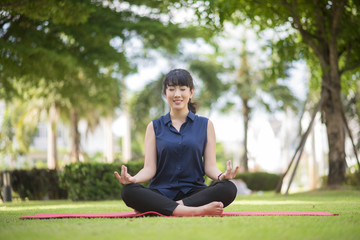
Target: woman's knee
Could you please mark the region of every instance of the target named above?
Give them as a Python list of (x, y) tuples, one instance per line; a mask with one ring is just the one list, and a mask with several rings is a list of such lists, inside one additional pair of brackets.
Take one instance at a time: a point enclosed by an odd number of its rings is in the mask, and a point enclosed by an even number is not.
[(140, 184), (136, 184), (133, 183), (129, 184), (123, 185), (121, 192), (121, 194), (122, 200), (126, 202), (128, 199), (132, 199), (138, 190), (138, 189), (142, 187)]
[(221, 197), (222, 195), (224, 199), (223, 200), (224, 205), (226, 206), (232, 203), (236, 197), (237, 193), (237, 189), (234, 183), (228, 180), (222, 180), (215, 183), (220, 186), (221, 186)]
[(225, 185), (229, 195), (233, 196), (235, 198), (237, 193), (237, 189), (235, 184), (231, 181), (227, 180), (223, 180), (223, 181)]

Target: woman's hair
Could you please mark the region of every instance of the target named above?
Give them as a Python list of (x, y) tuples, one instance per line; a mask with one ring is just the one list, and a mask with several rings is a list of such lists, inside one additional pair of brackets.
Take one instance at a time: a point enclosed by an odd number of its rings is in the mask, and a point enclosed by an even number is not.
[[(189, 72), (183, 69), (173, 69), (164, 77), (163, 84), (163, 90), (164, 96), (166, 93), (166, 88), (170, 86), (185, 86), (189, 87), (191, 92), (194, 88), (194, 85), (192, 77)], [(196, 103), (192, 102), (190, 98), (188, 104), (188, 108), (191, 112), (196, 113)]]

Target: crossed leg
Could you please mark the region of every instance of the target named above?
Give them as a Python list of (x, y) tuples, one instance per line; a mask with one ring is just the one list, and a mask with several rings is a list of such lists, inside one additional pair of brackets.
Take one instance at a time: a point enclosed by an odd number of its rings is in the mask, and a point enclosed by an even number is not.
[(233, 183), (225, 180), (226, 181), (218, 181), (206, 188), (177, 201), (170, 199), (163, 195), (158, 191), (146, 188), (139, 184), (132, 184), (124, 185), (122, 192), (122, 198), (128, 207), (132, 208), (139, 212), (155, 211), (168, 216), (189, 216), (212, 215), (221, 215), (224, 208), (234, 200), (236, 196), (236, 188)]

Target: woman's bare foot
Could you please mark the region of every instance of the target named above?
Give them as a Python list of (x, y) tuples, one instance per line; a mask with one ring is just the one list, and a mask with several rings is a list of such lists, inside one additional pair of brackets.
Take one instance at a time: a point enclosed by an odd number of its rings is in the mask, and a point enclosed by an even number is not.
[(223, 212), (224, 206), (222, 202), (212, 202), (210, 203), (202, 206), (196, 207), (192, 207), (181, 205), (181, 204), (177, 206), (173, 212), (172, 216), (208, 216), (221, 215)]
[(199, 207), (200, 208), (202, 212), (201, 215), (221, 215), (223, 212), (224, 206), (222, 202), (212, 202), (203, 206)]

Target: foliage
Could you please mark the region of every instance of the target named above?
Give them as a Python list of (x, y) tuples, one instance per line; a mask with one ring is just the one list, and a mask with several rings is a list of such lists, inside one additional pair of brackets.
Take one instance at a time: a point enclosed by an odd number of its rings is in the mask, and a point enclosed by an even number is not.
[(156, 80), (150, 82), (140, 91), (135, 93), (133, 97), (129, 100), (129, 110), (131, 118), (131, 127), (132, 143), (131, 143), (133, 155), (139, 157), (144, 155), (144, 151), (143, 147), (144, 143), (144, 138), (147, 125), (154, 119), (158, 118), (165, 113), (165, 101), (161, 98), (163, 97), (162, 90), (162, 83), (163, 75)]
[[(199, 30), (191, 26), (187, 28), (162, 19), (163, 15), (168, 13), (173, 1), (165, 1), (159, 2), (155, 5), (150, 1), (124, 2), (110, 1), (106, 2), (96, 1), (49, 1), (45, 7), (37, 7), (42, 2), (37, 0), (33, 3), (23, 2), (19, 3), (14, 0), (9, 0), (0, 5), (2, 13), (0, 20), (0, 34), (1, 58), (0, 62), (1, 84), (5, 89), (3, 98), (9, 99), (17, 95), (12, 82), (21, 78), (35, 86), (40, 79), (45, 79), (46, 82), (57, 81), (72, 83), (82, 78), (91, 79), (91, 84), (96, 84), (99, 76), (104, 69), (117, 72), (124, 76), (136, 69), (129, 64), (127, 45), (131, 43), (132, 39), (137, 38), (141, 40), (145, 48), (162, 48), (172, 52), (176, 51), (178, 44), (182, 38), (192, 38), (199, 35)], [(66, 88), (72, 92), (73, 88)], [(73, 90), (82, 90), (80, 87)], [(32, 11), (36, 7), (36, 13)]]
[(130, 110), (132, 118), (132, 126), (134, 126), (134, 131), (144, 133), (147, 125), (150, 121), (159, 117), (165, 112), (165, 103), (161, 96), (163, 96), (162, 91), (162, 81), (164, 76), (161, 76), (160, 78), (147, 84), (144, 89), (136, 93), (132, 99), (130, 105)]
[[(350, 172), (345, 175), (345, 181), (343, 185), (341, 186), (355, 187), (356, 189), (360, 189), (360, 172), (358, 171), (357, 171), (353, 173)], [(326, 187), (327, 180), (328, 176), (324, 175), (326, 176), (322, 176), (321, 179), (322, 187)]]
[(223, 144), (219, 142), (217, 142), (216, 145), (216, 161), (219, 168), (223, 173), (226, 169), (226, 164), (228, 160), (233, 158), (233, 156), (226, 152)]
[(11, 17), (18, 15), (23, 15), (32, 19), (39, 20), (43, 20), (52, 19), (55, 23), (74, 24), (84, 22), (91, 11), (84, 3), (84, 1), (79, 1), (75, 0), (71, 1), (63, 0), (48, 0), (45, 5), (44, 2), (40, 0), (24, 1), (3, 0), (0, 4), (0, 7), (7, 11), (3, 13), (5, 18), (9, 21)]
[(358, 170), (357, 172), (351, 173), (347, 173), (345, 177), (346, 178), (345, 183), (347, 185), (357, 187), (359, 190), (360, 188), (360, 173)]
[[(218, 44), (216, 48), (216, 54), (210, 56), (206, 56), (207, 61), (193, 61), (191, 67), (194, 71), (199, 72), (203, 79), (204, 85), (201, 90), (200, 99), (203, 103), (207, 101), (207, 107), (211, 107), (220, 96), (225, 104), (221, 109), (223, 112), (234, 110), (241, 112), (243, 117), (244, 131), (244, 136), (243, 147), (244, 151), (241, 162), (241, 166), (248, 172), (248, 160), (247, 139), (248, 125), (251, 120), (252, 110), (259, 107), (264, 107), (268, 112), (272, 113), (279, 110), (284, 111), (290, 109), (295, 112), (297, 111), (298, 100), (287, 86), (283, 83), (287, 80), (288, 76), (287, 72), (291, 66), (288, 64), (283, 64), (281, 71), (268, 59), (273, 58), (279, 59), (278, 57), (274, 57), (274, 53), (266, 50), (266, 46), (260, 39), (249, 38), (251, 31), (245, 27), (236, 27), (231, 24), (227, 24), (225, 28), (215, 39)], [(249, 51), (247, 42), (260, 45), (258, 52), (256, 53)], [(241, 43), (238, 38), (239, 30), (241, 33)], [(240, 99), (241, 107), (237, 103)], [(265, 50), (259, 50), (264, 48)]]
[[(34, 169), (28, 170), (14, 170), (10, 172), (11, 185), (14, 192), (18, 194), (22, 200), (28, 199), (31, 200), (56, 199), (63, 199), (67, 197), (67, 192), (59, 187), (59, 172), (55, 170), (41, 169)], [(3, 179), (3, 172), (0, 177)]]
[[(298, 100), (294, 95), (286, 84), (289, 77), (288, 71), (293, 67), (290, 63), (283, 63), (280, 68), (278, 60), (283, 59), (278, 53), (274, 52), (266, 41), (272, 37), (267, 36), (262, 39), (246, 24), (239, 26), (228, 23), (222, 32), (215, 38), (219, 45), (217, 48), (218, 60), (224, 66), (228, 66), (222, 72), (226, 81), (222, 80), (225, 87), (226, 93), (236, 98), (240, 98), (242, 104), (249, 108), (249, 116), (244, 116), (244, 118), (250, 117), (251, 110), (256, 106), (264, 106), (268, 112), (283, 111), (290, 109), (296, 112), (298, 108)], [(235, 102), (233, 97), (228, 100), (228, 105), (235, 106)], [(257, 51), (250, 50), (252, 45), (257, 45)], [(229, 44), (220, 44), (224, 41), (229, 41)], [(237, 36), (241, 34), (241, 39)]]
[[(30, 112), (44, 109), (48, 111), (53, 105), (66, 123), (71, 121), (71, 126), (73, 142), (72, 151), (79, 149), (79, 138), (77, 128), (79, 119), (87, 120), (89, 129), (93, 130), (99, 123), (101, 117), (112, 116), (115, 108), (120, 107), (121, 91), (123, 87), (120, 82), (127, 75), (136, 71), (136, 66), (133, 62), (135, 58), (146, 58), (146, 48), (162, 49), (171, 53), (175, 53), (182, 38), (198, 38), (201, 32), (200, 28), (191, 26), (185, 27), (172, 21), (169, 17), (171, 9), (189, 5), (180, 1), (95, 1), (87, 0), (83, 1), (51, 0), (44, 4), (41, 0), (26, 1), (7, 0), (0, 2), (0, 98), (10, 102), (17, 98), (27, 105), (26, 109)], [(141, 47), (135, 49), (132, 45), (134, 39), (141, 42)], [(59, 118), (51, 122), (54, 129)], [(42, 109), (39, 109), (35, 102), (41, 102)], [(28, 118), (30, 114), (25, 113), (23, 117)]]
[(29, 109), (30, 104), (25, 103), (20, 101), (13, 101), (12, 103), (8, 102), (5, 106), (5, 111), (1, 128), (0, 137), (0, 154), (13, 155), (14, 159), (16, 158), (15, 155), (27, 153), (35, 135), (37, 130), (37, 125), (39, 121), (41, 114), (38, 107), (36, 107), (34, 103)]
[(16, 156), (18, 152), (15, 146), (14, 142), (15, 138), (15, 134), (12, 122), (8, 111), (6, 110), (2, 120), (0, 135), (0, 153), (2, 158), (7, 155), (14, 159)]
[(102, 152), (95, 152), (94, 154), (90, 155), (88, 155), (88, 162), (93, 163), (99, 162), (103, 162), (104, 158), (104, 153)]
[(221, 79), (220, 75), (226, 71), (224, 65), (215, 60), (217, 57), (215, 53), (214, 55), (209, 55), (204, 58), (197, 55), (198, 59), (193, 59), (189, 64), (189, 68), (192, 72), (194, 76), (201, 80), (199, 84), (199, 94), (195, 96), (197, 102), (201, 110), (212, 110), (213, 106), (225, 91), (227, 87)]
[[(214, 11), (218, 21), (214, 23), (221, 25), (226, 21), (237, 23), (242, 22), (249, 22), (261, 32), (270, 29), (275, 29), (277, 33), (270, 45), (275, 56), (272, 60), (276, 63), (275, 74), (283, 69), (287, 64), (300, 58), (307, 61), (311, 70), (321, 79), (321, 94), (323, 101), (321, 108), (322, 116), (327, 128), (329, 148), (329, 172), (328, 185), (335, 185), (342, 184), (345, 179), (345, 142), (339, 137), (344, 135), (343, 125), (338, 123), (343, 121), (342, 117), (343, 111), (341, 94), (347, 91), (357, 80), (354, 73), (349, 76), (348, 72), (359, 71), (360, 67), (360, 58), (358, 53), (360, 49), (359, 38), (360, 40), (359, 1), (291, 1), (287, 0), (281, 1), (237, 1), (216, 1), (208, 8), (207, 17)], [(320, 80), (311, 83), (319, 87)], [(314, 65), (308, 63), (315, 63)]]
[[(121, 199), (121, 193), (122, 185), (118, 181), (114, 175), (114, 171), (120, 171), (122, 163), (85, 163), (77, 162), (65, 166), (64, 170), (60, 175), (60, 186), (67, 190), (69, 198), (74, 201), (85, 200), (94, 200), (117, 199)], [(131, 175), (135, 175), (143, 166), (143, 162), (127, 162), (128, 171)]]
[(280, 176), (281, 175), (264, 172), (249, 172), (245, 173), (239, 173), (236, 175), (236, 179), (240, 179), (244, 181), (249, 189), (253, 190), (254, 191), (266, 191), (275, 190), (276, 187), (280, 178)]

